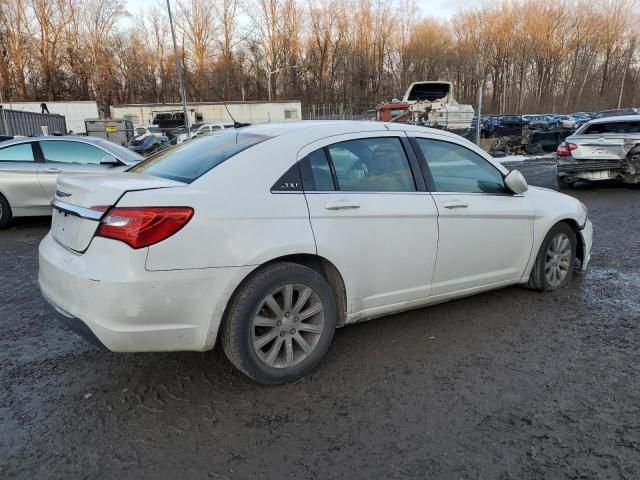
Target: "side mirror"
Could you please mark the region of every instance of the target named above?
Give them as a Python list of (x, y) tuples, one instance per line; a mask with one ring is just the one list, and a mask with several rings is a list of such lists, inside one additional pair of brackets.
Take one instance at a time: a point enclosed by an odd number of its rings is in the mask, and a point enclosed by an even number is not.
[(528, 185), (523, 175), (517, 170), (513, 170), (505, 177), (504, 182), (506, 187), (512, 192), (516, 194), (521, 194), (525, 193), (528, 189)]
[(113, 166), (120, 165), (120, 161), (113, 156), (109, 154), (105, 154), (100, 160), (100, 164), (103, 165)]

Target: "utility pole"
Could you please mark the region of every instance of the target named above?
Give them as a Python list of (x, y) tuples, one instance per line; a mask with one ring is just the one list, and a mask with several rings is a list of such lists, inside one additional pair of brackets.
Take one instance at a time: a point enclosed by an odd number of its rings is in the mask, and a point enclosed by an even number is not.
[(6, 113), (4, 107), (3, 93), (2, 92), (3, 88), (3, 84), (0, 83), (0, 109), (2, 114), (2, 118), (4, 127), (4, 134), (8, 136), (12, 134), (9, 133), (8, 126), (6, 117)]
[(178, 76), (184, 117), (184, 122), (188, 140), (190, 136), (189, 120), (187, 110), (187, 106), (186, 91), (183, 74), (178, 55), (178, 51), (172, 14), (170, 6), (170, 0), (167, 0), (167, 8), (173, 44), (176, 70)]
[(480, 85), (477, 92), (477, 111), (476, 134), (476, 145), (480, 146), (481, 128), (481, 119), (482, 101), (483, 89), (482, 85)]

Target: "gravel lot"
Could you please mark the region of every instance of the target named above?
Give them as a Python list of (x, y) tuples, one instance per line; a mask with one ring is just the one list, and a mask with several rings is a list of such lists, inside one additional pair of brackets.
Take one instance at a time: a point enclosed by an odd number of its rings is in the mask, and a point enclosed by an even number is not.
[[(37, 245), (48, 229), (48, 219), (21, 221), (0, 235), (0, 478), (234, 479), (257, 478), (423, 479), (640, 478), (640, 190), (621, 187), (582, 188), (570, 192), (587, 204), (596, 230), (591, 268), (562, 291), (544, 295), (513, 287), (338, 330), (328, 357), (314, 373), (293, 385), (262, 388), (235, 371), (219, 349), (208, 353), (124, 354), (101, 352), (58, 327), (41, 300), (37, 286)], [(516, 164), (533, 185), (554, 186), (554, 163), (541, 160)]]

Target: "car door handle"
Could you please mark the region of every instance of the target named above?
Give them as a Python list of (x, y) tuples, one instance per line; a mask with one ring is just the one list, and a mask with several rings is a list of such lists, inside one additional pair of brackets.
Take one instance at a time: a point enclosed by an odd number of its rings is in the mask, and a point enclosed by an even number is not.
[(454, 201), (444, 202), (443, 206), (448, 209), (466, 208), (469, 206), (467, 202), (463, 202), (458, 200), (452, 200)]
[(56, 168), (48, 168), (43, 171), (46, 173), (61, 173), (61, 170)]
[(360, 208), (360, 205), (351, 201), (345, 200), (339, 200), (334, 202), (327, 202), (325, 205), (325, 209), (330, 210), (339, 210), (356, 209)]

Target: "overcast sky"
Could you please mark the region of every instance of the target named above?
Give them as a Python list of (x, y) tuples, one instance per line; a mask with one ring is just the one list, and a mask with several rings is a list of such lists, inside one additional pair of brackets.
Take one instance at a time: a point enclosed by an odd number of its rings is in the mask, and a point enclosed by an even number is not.
[[(466, 9), (480, 4), (481, 0), (415, 0), (425, 15), (446, 19), (451, 17), (457, 11), (461, 9)], [(159, 0), (124, 0), (128, 11), (132, 14), (136, 14), (156, 4)], [(160, 0), (163, 4), (167, 0)], [(122, 23), (127, 24), (127, 19)]]

